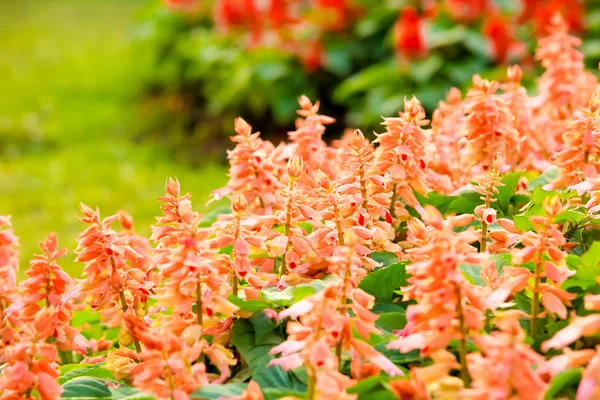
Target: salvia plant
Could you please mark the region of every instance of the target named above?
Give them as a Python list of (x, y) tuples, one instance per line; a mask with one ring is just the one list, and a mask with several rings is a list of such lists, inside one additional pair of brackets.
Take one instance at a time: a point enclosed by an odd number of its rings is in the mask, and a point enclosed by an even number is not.
[[(213, 193), (214, 200), (229, 198), (229, 207), (204, 215), (196, 212), (191, 199), (176, 179), (168, 178), (160, 204), (160, 214), (149, 239), (136, 234), (131, 216), (124, 211), (102, 217), (99, 210), (81, 204), (80, 219), (85, 225), (73, 254), (59, 246), (57, 236), (49, 234), (19, 282), (19, 240), (8, 217), (0, 217), (0, 399), (116, 399), (426, 399), (600, 399), (600, 84), (584, 67), (577, 40), (569, 35), (566, 23), (558, 16), (552, 20), (551, 34), (541, 40), (536, 54), (545, 69), (532, 96), (520, 85), (521, 68), (511, 65), (502, 83), (475, 76), (465, 96), (454, 88), (429, 119), (417, 97), (407, 99), (399, 116), (385, 119), (372, 142), (357, 129), (328, 145), (321, 137), (333, 119), (319, 114), (319, 104), (301, 96), (295, 130), (289, 133), (289, 142), (276, 145), (263, 139), (241, 117), (235, 121), (234, 148), (228, 152), (229, 183)], [(83, 265), (83, 276), (75, 279), (62, 271), (60, 260), (70, 256)]]

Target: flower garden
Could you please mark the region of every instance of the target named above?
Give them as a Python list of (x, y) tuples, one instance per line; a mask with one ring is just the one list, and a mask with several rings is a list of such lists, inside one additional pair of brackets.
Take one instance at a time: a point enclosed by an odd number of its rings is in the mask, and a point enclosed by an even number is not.
[[(139, 234), (133, 219), (124, 209), (110, 216), (93, 205), (81, 203), (77, 218), (82, 222), (76, 248), (63, 248), (74, 238), (49, 233), (28, 265), (20, 265), (18, 228), (7, 215), (0, 217), (0, 399), (266, 399), (395, 399), (406, 400), (599, 399), (600, 390), (600, 85), (594, 72), (585, 65), (575, 17), (556, 12), (542, 24), (538, 13), (530, 15), (540, 28), (534, 59), (542, 67), (539, 75), (516, 64), (503, 67), (497, 81), (474, 74), (465, 91), (453, 87), (430, 113), (417, 96), (407, 96), (399, 113), (384, 118), (373, 136), (353, 128), (328, 143), (325, 130), (341, 122), (324, 114), (317, 98), (298, 96), (294, 126), (283, 142), (268, 141), (240, 116), (233, 120), (227, 185), (211, 193), (213, 201), (227, 199), (226, 206), (204, 212), (175, 177), (167, 177), (163, 194), (156, 203), (156, 220), (149, 237)], [(224, 0), (217, 14), (226, 28), (245, 26), (254, 41), (269, 37), (258, 23)], [(418, 39), (402, 36), (417, 31), (396, 26), (398, 50), (402, 57), (420, 57), (427, 50)], [(73, 257), (83, 268), (82, 276), (70, 276), (60, 265)], [(506, 62), (509, 51), (503, 39), (491, 44), (497, 61)], [(295, 25), (283, 12), (272, 13), (270, 24)], [(196, 2), (168, 1), (170, 7), (193, 8)], [(472, 18), (455, 1), (456, 19)], [(403, 27), (415, 10), (408, 8), (399, 17)], [(495, 38), (498, 28), (483, 26)], [(524, 85), (525, 69), (532, 84)]]

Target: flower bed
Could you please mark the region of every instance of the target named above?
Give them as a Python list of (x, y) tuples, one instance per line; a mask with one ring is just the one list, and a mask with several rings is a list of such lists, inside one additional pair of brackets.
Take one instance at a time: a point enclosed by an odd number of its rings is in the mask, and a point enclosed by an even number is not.
[(600, 312), (600, 248), (598, 222), (600, 203), (600, 97), (597, 78), (584, 68), (578, 40), (569, 35), (567, 23), (557, 14), (551, 23), (551, 35), (541, 39), (536, 55), (546, 70), (537, 81), (538, 94), (531, 96), (521, 85), (521, 68), (511, 65), (501, 83), (475, 76), (465, 97), (455, 88), (428, 119), (418, 98), (407, 99), (398, 117), (383, 119), (384, 130), (372, 143), (359, 130), (349, 132), (329, 146), (321, 139), (332, 118), (319, 114), (319, 103), (300, 96), (295, 130), (289, 133), (289, 142), (276, 145), (261, 138), (244, 119), (236, 118), (228, 185), (214, 192), (214, 199), (229, 197), (229, 208), (203, 216), (197, 212), (175, 178), (167, 180), (159, 216), (150, 239), (136, 235), (131, 217), (124, 210), (102, 219), (100, 211), (81, 204), (80, 219), (86, 226), (77, 239), (76, 260), (84, 265), (84, 276), (77, 280), (62, 271), (60, 261), (69, 251), (59, 247), (56, 235), (50, 234), (18, 283), (18, 241), (8, 216), (0, 218), (0, 314), (2, 341), (0, 345), (0, 391), (2, 399), (40, 398), (289, 399), (481, 399), (598, 398)]

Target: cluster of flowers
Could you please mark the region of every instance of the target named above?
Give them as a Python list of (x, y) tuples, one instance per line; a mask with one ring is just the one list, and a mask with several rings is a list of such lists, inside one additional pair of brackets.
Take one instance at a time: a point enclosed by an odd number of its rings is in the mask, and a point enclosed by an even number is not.
[[(266, 46), (278, 48), (300, 56), (309, 72), (322, 65), (325, 55), (323, 36), (328, 33), (343, 31), (350, 27), (365, 10), (359, 1), (345, 0), (273, 0), (267, 1), (245, 0), (217, 0), (213, 7), (214, 20), (218, 28), (225, 32), (238, 31), (246, 32), (250, 46)], [(522, 55), (525, 49), (523, 43), (516, 38), (516, 27), (531, 20), (537, 33), (544, 36), (554, 13), (561, 13), (572, 31), (583, 30), (583, 5), (581, 1), (561, 0), (522, 0), (519, 14), (507, 15), (501, 13), (494, 0), (419, 0), (417, 8), (410, 6), (402, 7), (394, 28), (394, 42), (397, 53), (404, 58), (420, 57), (427, 55), (427, 25), (441, 14), (447, 15), (456, 23), (470, 25), (482, 22), (481, 33), (487, 38), (490, 54), (500, 63), (505, 62), (510, 54)], [(191, 11), (201, 6), (200, 0), (165, 0), (169, 7)]]
[[(230, 197), (232, 210), (207, 227), (176, 180), (168, 179), (158, 221), (149, 240), (134, 233), (132, 218), (124, 212), (101, 219), (99, 211), (81, 204), (81, 221), (88, 226), (78, 237), (77, 260), (84, 264), (84, 278), (75, 283), (57, 263), (66, 254), (52, 234), (41, 244), (42, 254), (32, 261), (25, 280), (17, 284), (18, 246), (9, 218), (0, 218), (0, 329), (0, 399), (60, 398), (58, 363), (103, 363), (117, 379), (162, 399), (185, 399), (203, 385), (225, 383), (242, 359), (231, 345), (231, 326), (249, 313), (239, 308), (239, 301), (259, 300), (266, 287), (280, 290), (326, 277), (324, 288), (283, 310), (264, 310), (269, 318), (286, 324), (286, 340), (271, 348), (271, 364), (287, 370), (306, 368), (308, 399), (354, 399), (347, 389), (364, 379), (383, 373), (390, 377), (389, 388), (399, 399), (538, 399), (556, 374), (568, 367), (585, 366), (577, 399), (595, 399), (600, 395), (600, 352), (591, 348), (570, 350), (571, 343), (600, 332), (600, 307), (600, 296), (582, 293), (586, 316), (573, 316), (568, 325), (546, 341), (540, 338), (543, 318), (567, 319), (577, 295), (560, 288), (575, 272), (566, 267), (567, 252), (579, 244), (568, 239), (559, 218), (570, 207), (582, 207), (591, 226), (600, 205), (600, 88), (595, 76), (584, 70), (577, 39), (569, 36), (567, 23), (556, 15), (550, 35), (541, 40), (537, 55), (547, 71), (538, 79), (539, 93), (531, 98), (520, 84), (520, 68), (510, 66), (505, 83), (491, 82), (476, 76), (465, 98), (453, 89), (432, 116), (431, 127), (417, 98), (408, 99), (398, 117), (383, 119), (384, 131), (371, 142), (359, 131), (350, 131), (329, 147), (321, 138), (332, 118), (318, 114), (319, 104), (301, 96), (295, 131), (289, 133), (290, 142), (276, 145), (264, 140), (242, 118), (235, 121), (234, 149), (227, 154), (231, 167), (227, 186), (213, 193), (215, 199)], [(402, 302), (409, 301), (405, 326), (386, 347), (404, 353), (417, 349), (428, 361), (411, 368), (409, 374), (373, 346), (372, 336), (380, 334), (374, 296), (359, 287), (361, 280), (381, 265), (372, 258), (372, 252), (388, 252), (407, 262), (408, 286), (402, 288)], [(548, 188), (574, 189), (568, 199), (548, 195), (523, 230), (508, 218), (496, 219), (495, 201), (507, 171), (543, 172), (554, 163), (560, 171)], [(469, 189), (481, 195), (482, 204), (470, 214), (446, 215), (418, 200), (432, 191), (455, 196)], [(86, 339), (70, 322), (78, 308), (90, 306), (106, 327), (120, 327), (118, 345), (99, 338)], [(472, 284), (460, 269), (465, 264), (480, 266), (483, 285)], [(263, 399), (259, 385), (253, 381), (239, 399)], [(529, 315), (513, 306), (517, 295), (532, 299)], [(510, 253), (513, 261), (499, 272), (493, 254)], [(521, 180), (515, 189), (523, 192), (527, 182)], [(520, 322), (528, 322), (529, 335), (523, 331)]]

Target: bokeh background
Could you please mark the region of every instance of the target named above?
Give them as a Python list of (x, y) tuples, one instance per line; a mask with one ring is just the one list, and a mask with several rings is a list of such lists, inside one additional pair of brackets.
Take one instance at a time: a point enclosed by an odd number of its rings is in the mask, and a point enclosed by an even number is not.
[[(271, 141), (283, 140), (293, 127), (298, 95), (305, 94), (322, 101), (322, 111), (338, 120), (328, 131), (327, 141), (341, 136), (346, 128), (359, 128), (368, 134), (379, 129), (380, 117), (396, 115), (407, 95), (417, 94), (430, 114), (451, 87), (468, 88), (474, 72), (488, 78), (503, 79), (509, 63), (521, 64), (526, 85), (539, 67), (534, 56), (536, 39), (546, 34), (552, 16), (559, 13), (582, 40), (586, 63), (595, 72), (600, 58), (600, 1), (552, 0), (55, 0), (0, 1), (0, 215), (12, 214), (15, 231), (21, 238), (21, 259), (25, 264), (49, 231), (56, 231), (62, 245), (74, 249), (76, 236), (84, 227), (76, 218), (80, 201), (100, 208), (104, 216), (123, 208), (134, 216), (138, 232), (147, 235), (160, 210), (156, 197), (163, 193), (166, 176), (177, 176), (199, 210), (214, 210), (223, 205), (216, 202), (205, 208), (210, 192), (226, 183), (226, 154), (235, 116), (242, 116)], [(82, 267), (67, 261), (64, 268), (76, 275)]]

